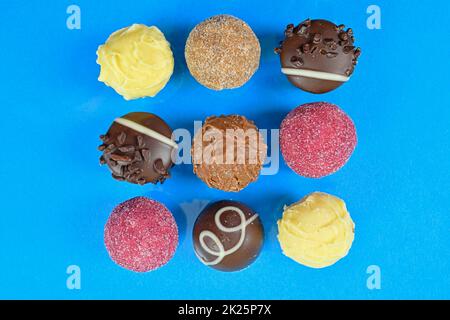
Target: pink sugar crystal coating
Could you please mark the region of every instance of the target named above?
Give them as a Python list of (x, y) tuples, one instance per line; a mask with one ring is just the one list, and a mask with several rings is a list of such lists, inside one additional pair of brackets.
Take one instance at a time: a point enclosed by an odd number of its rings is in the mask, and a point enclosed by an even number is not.
[(316, 102), (302, 105), (291, 111), (283, 121), (280, 130), (280, 139), (281, 151), (285, 160), (289, 167), (302, 176), (313, 178), (318, 178), (332, 174), (341, 168), (347, 162), (354, 150), (357, 143), (357, 139), (355, 127), (352, 120), (337, 106), (326, 102)]
[(154, 270), (166, 264), (173, 256), (178, 244), (178, 229), (174, 218), (170, 211), (162, 204), (156, 201), (143, 197), (136, 197), (120, 204), (114, 209), (105, 226), (104, 233), (104, 239), (107, 250), (113, 261), (125, 268), (137, 272), (145, 272)]

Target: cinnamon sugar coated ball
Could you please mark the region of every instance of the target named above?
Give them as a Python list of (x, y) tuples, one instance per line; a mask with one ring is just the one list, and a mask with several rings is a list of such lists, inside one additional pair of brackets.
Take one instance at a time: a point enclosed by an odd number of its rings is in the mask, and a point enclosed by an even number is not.
[(243, 21), (235, 17), (228, 15), (217, 15), (206, 20), (197, 25), (191, 32), (188, 38), (185, 49), (185, 55), (189, 71), (196, 80), (203, 85), (211, 89), (218, 90), (236, 88), (245, 84), (253, 75), (259, 66), (261, 50), (259, 42), (256, 36), (250, 27)]
[(106, 248), (112, 260), (122, 267), (129, 270), (137, 272), (145, 272), (154, 270), (166, 264), (173, 256), (178, 244), (178, 229), (174, 218), (170, 211), (162, 204), (156, 201), (143, 197), (136, 197), (121, 204), (114, 209), (105, 226), (104, 237)]
[(343, 167), (352, 154), (357, 143), (357, 139), (355, 127), (353, 122), (338, 106), (325, 102), (317, 102), (303, 105), (291, 111), (283, 121), (280, 130), (280, 141), (281, 151), (284, 158), (289, 167), (302, 176), (313, 178), (320, 178), (331, 174)]

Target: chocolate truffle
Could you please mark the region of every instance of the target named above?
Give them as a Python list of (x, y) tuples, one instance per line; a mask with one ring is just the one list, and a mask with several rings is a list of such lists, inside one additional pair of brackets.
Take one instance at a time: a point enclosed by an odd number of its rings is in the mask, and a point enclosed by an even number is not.
[(354, 41), (353, 32), (350, 28), (346, 30), (344, 25), (338, 26), (331, 22), (324, 20), (312, 20), (308, 19), (295, 27), (290, 23), (285, 30), (285, 39), (281, 43), (280, 47), (276, 48), (275, 52), (279, 54), (282, 67), (281, 71), (286, 75), (291, 83), (297, 87), (312, 93), (324, 93), (335, 89), (345, 82), (348, 81), (353, 72), (359, 56), (362, 51), (354, 46)]
[(355, 127), (351, 118), (347, 115), (337, 106), (326, 102), (319, 102), (317, 103), (311, 103), (300, 106), (289, 113), (282, 123), (280, 130), (280, 145), (282, 154), (288, 166), (300, 175), (312, 178), (319, 178), (333, 173), (340, 169), (348, 160), (352, 154), (357, 143), (357, 137)]
[(256, 259), (260, 252), (264, 239), (263, 227), (257, 214), (245, 205), (239, 202), (233, 201), (220, 201), (207, 206), (200, 214), (195, 223), (193, 231), (194, 250), (199, 259), (206, 265), (222, 271), (236, 271), (247, 267)]
[(100, 159), (100, 164), (107, 164), (111, 171), (114, 178), (118, 180), (143, 185), (147, 183), (152, 183), (163, 182), (170, 176), (169, 169), (173, 166), (172, 157), (172, 151), (177, 148), (177, 144), (171, 139), (172, 131), (168, 125), (160, 118), (153, 114), (142, 112), (133, 112), (114, 120), (107, 133), (99, 137), (103, 143), (98, 149), (104, 153)]
[(194, 173), (210, 187), (225, 191), (238, 192), (257, 179), (262, 168), (266, 155), (267, 147), (262, 136), (253, 122), (248, 120), (244, 117), (239, 115), (222, 116), (218, 117), (214, 116), (207, 118), (201, 130), (196, 133), (191, 151), (193, 162)]
[(107, 251), (114, 262), (126, 269), (137, 272), (145, 272), (154, 270), (166, 264), (173, 256), (176, 250), (178, 243), (178, 229), (174, 218), (171, 212), (162, 204), (156, 201), (143, 197), (137, 197), (122, 203), (115, 208), (111, 214), (105, 226), (104, 233), (104, 240)]
[(261, 50), (259, 42), (257, 38), (249, 26), (243, 21), (235, 17), (228, 15), (217, 15), (206, 20), (197, 25), (191, 32), (188, 38), (185, 49), (185, 56), (188, 68), (193, 77), (200, 83), (210, 89), (218, 90), (236, 88), (245, 84), (252, 76), (258, 68), (260, 59)]

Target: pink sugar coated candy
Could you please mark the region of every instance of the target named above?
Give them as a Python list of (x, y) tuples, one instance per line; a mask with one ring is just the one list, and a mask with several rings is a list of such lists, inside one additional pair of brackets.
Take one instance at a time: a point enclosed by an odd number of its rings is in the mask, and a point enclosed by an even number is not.
[(289, 167), (302, 176), (313, 178), (319, 178), (332, 174), (341, 168), (347, 162), (354, 150), (357, 143), (357, 139), (355, 127), (351, 118), (347, 115), (337, 106), (326, 102), (316, 102), (302, 105), (291, 111), (283, 121), (280, 130), (280, 139), (281, 151), (285, 160)]
[(111, 214), (105, 226), (104, 233), (104, 239), (107, 250), (110, 256), (114, 262), (126, 269), (138, 272), (145, 272), (154, 270), (166, 264), (173, 256), (176, 250), (178, 243), (178, 229), (174, 218), (171, 212), (162, 204), (156, 201), (143, 197), (137, 197), (122, 203), (115, 208)]

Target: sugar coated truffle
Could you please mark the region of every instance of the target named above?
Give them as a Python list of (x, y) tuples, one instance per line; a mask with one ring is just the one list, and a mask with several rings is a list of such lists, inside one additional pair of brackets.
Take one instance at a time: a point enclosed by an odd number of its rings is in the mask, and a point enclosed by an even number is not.
[(263, 227), (259, 217), (251, 208), (242, 203), (234, 201), (222, 200), (209, 205), (201, 212), (194, 225), (193, 234), (194, 249), (196, 254), (202, 263), (212, 268), (227, 272), (240, 270), (245, 268), (255, 261), (259, 254), (263, 245), (264, 235)]
[(214, 116), (207, 118), (201, 130), (196, 133), (194, 137), (191, 151), (193, 162), (194, 173), (210, 187), (225, 191), (237, 192), (248, 186), (251, 182), (256, 181), (259, 175), (266, 156), (267, 147), (262, 136), (253, 122), (243, 116), (237, 115), (233, 115), (223, 116)]
[(173, 256), (176, 250), (178, 243), (178, 229), (174, 218), (170, 211), (162, 204), (156, 201), (143, 197), (137, 197), (122, 203), (115, 208), (111, 214), (105, 226), (104, 233), (104, 239), (107, 251), (114, 262), (126, 269), (137, 272), (145, 272), (154, 270), (166, 264)]
[(101, 68), (99, 80), (112, 88), (127, 100), (135, 99), (145, 97), (154, 97), (159, 91), (163, 89), (169, 80), (173, 72), (174, 66), (174, 60), (170, 45), (160, 30), (154, 26), (149, 27), (141, 24), (133, 24), (132, 26), (118, 30), (109, 37), (105, 44), (99, 47), (97, 53), (97, 62)]
[(217, 15), (206, 20), (197, 25), (191, 32), (187, 40), (185, 51), (186, 62), (190, 72), (195, 79), (203, 85), (211, 89), (218, 90), (236, 88), (245, 84), (252, 76), (258, 68), (260, 59), (261, 50), (259, 42), (251, 28), (243, 21), (235, 17), (228, 15)]
[(131, 183), (143, 185), (149, 183), (163, 183), (170, 175), (170, 170), (173, 165), (172, 156), (173, 152), (178, 146), (172, 139), (172, 130), (164, 121), (156, 115), (144, 112), (132, 112), (114, 120), (106, 134), (100, 136), (102, 143), (98, 149), (103, 152), (99, 162), (103, 165), (106, 164), (112, 173), (113, 178), (120, 181), (126, 181)]
[(303, 265), (314, 268), (324, 268), (332, 265), (347, 255), (352, 245), (354, 238), (354, 224), (346, 208), (345, 202), (334, 196), (324, 193), (316, 192), (307, 196), (298, 202), (284, 208), (283, 217), (278, 222), (278, 239), (284, 254), (290, 258)]
[(357, 143), (357, 137), (355, 127), (352, 120), (338, 106), (324, 102), (318, 102), (303, 105), (298, 107), (289, 113), (282, 123), (280, 129), (280, 143), (282, 155), (288, 166), (301, 176), (313, 178), (319, 178), (332, 174), (341, 168), (348, 160), (352, 154)]
[(354, 71), (361, 50), (354, 46), (354, 40), (353, 30), (349, 27), (346, 31), (344, 25), (338, 25), (326, 20), (312, 20), (308, 19), (297, 25), (289, 24), (285, 31), (285, 38), (275, 50), (280, 56), (281, 70), (288, 78), (291, 83), (297, 87), (312, 93), (324, 93), (335, 89), (349, 80)]

